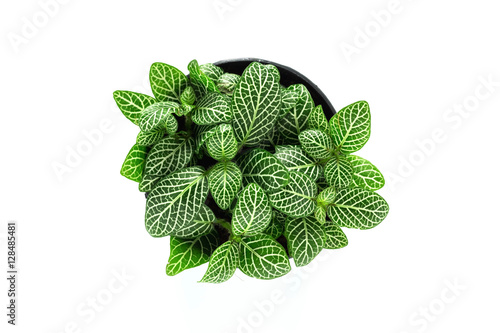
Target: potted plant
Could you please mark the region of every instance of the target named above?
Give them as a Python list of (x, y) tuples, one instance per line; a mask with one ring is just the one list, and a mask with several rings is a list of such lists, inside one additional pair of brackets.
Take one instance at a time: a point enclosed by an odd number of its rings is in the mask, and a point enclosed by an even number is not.
[(146, 229), (152, 237), (170, 236), (170, 255), (166, 269), (167, 275), (174, 275), (184, 270), (209, 262), (207, 270), (200, 282), (218, 283), (228, 280), (238, 268), (248, 276), (261, 279), (273, 279), (290, 272), (290, 256), (297, 267), (307, 265), (323, 249), (338, 249), (347, 245), (347, 239), (341, 228), (370, 229), (379, 224), (388, 214), (388, 204), (376, 191), (384, 185), (384, 179), (380, 171), (370, 162), (354, 154), (364, 146), (370, 135), (370, 111), (367, 101), (358, 101), (336, 112), (322, 92), (306, 78), (290, 68), (259, 59), (242, 59), (201, 65), (195, 59), (188, 64), (189, 76), (174, 67), (163, 63), (154, 63), (149, 73), (153, 97), (129, 91), (114, 91), (114, 98), (123, 114), (140, 128), (135, 143), (126, 157), (121, 170), (122, 175), (139, 183), (139, 190), (147, 194), (145, 221)]

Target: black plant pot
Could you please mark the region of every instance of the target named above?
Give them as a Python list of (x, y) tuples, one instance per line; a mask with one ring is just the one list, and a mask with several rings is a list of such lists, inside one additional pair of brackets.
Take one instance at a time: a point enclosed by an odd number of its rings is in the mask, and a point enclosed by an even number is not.
[[(330, 119), (336, 112), (333, 106), (321, 89), (305, 76), (297, 71), (289, 67), (270, 61), (257, 58), (237, 58), (214, 62), (214, 64), (222, 68), (226, 72), (241, 75), (247, 66), (253, 62), (258, 62), (264, 64), (271, 64), (277, 67), (280, 73), (280, 83), (286, 86), (294, 84), (304, 84), (310, 93), (315, 105), (322, 105), (326, 118)], [(229, 217), (226, 212), (220, 209), (210, 195), (209, 196), (206, 203), (214, 212), (216, 216), (220, 218)], [(216, 223), (216, 227), (219, 233), (221, 244), (229, 239), (229, 234), (226, 229), (219, 227)], [(207, 156), (198, 161), (198, 165), (209, 166), (218, 162)], [(284, 236), (280, 236), (277, 240), (284, 248), (288, 254), (287, 242)], [(182, 124), (179, 124), (181, 129)]]

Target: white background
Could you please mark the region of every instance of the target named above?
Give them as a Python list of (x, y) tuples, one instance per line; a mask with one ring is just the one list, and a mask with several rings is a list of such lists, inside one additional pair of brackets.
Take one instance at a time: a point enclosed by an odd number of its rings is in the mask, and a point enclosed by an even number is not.
[[(500, 60), (498, 6), (491, 0), (457, 1), (401, 0), (395, 8), (390, 0), (338, 1), (253, 1), (249, 0), (165, 1), (60, 1), (57, 10), (50, 6), (51, 17), (43, 14), (45, 0), (3, 1), (0, 6), (1, 38), (1, 100), (2, 184), (0, 208), (2, 263), (6, 259), (5, 231), (7, 220), (19, 221), (19, 267), (18, 327), (6, 325), (7, 280), (0, 282), (1, 331), (54, 333), (71, 332), (373, 332), (393, 333), (435, 332), (498, 332), (500, 304), (498, 189), (498, 139), (500, 95)], [(376, 164), (387, 177), (387, 186), (379, 192), (389, 201), (391, 212), (383, 224), (369, 231), (346, 230), (350, 245), (342, 250), (324, 251), (307, 269), (295, 269), (286, 277), (271, 281), (252, 280), (240, 273), (222, 285), (197, 284), (207, 265), (168, 278), (164, 272), (169, 253), (169, 238), (153, 239), (144, 229), (144, 197), (135, 184), (119, 175), (120, 166), (138, 131), (114, 106), (112, 91), (120, 89), (151, 93), (146, 80), (150, 64), (159, 60), (184, 70), (193, 57), (202, 63), (243, 56), (261, 57), (293, 67), (317, 83), (338, 109), (362, 98), (371, 103), (373, 136), (359, 154)], [(90, 151), (59, 177), (53, 168), (58, 163), (67, 165), (68, 152), (87, 144), (86, 132), (100, 132), (103, 138), (90, 146)], [(392, 10), (381, 26), (372, 13), (386, 13)], [(121, 284), (114, 276), (123, 272), (129, 277)], [(98, 311), (89, 306), (94, 297), (99, 300)], [(100, 127), (103, 121), (109, 125), (105, 134)], [(359, 31), (369, 29), (369, 36), (364, 38)], [(341, 50), (348, 48), (355, 53), (348, 55)], [(35, 32), (25, 26), (36, 23)], [(225, 4), (225, 11), (215, 9)]]

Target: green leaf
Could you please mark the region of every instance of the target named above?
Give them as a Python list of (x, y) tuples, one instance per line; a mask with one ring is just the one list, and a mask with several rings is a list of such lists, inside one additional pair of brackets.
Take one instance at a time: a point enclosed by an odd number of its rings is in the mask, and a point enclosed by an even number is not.
[(374, 191), (382, 188), (385, 184), (385, 180), (382, 174), (372, 163), (365, 159), (355, 155), (347, 155), (346, 158), (351, 163), (353, 170), (352, 182), (356, 187), (360, 187), (369, 190)]
[(232, 233), (236, 235), (242, 235), (249, 236), (257, 234), (263, 231), (270, 224), (272, 212), (270, 204), (266, 194), (261, 187), (254, 183), (247, 185), (239, 195), (235, 210), (233, 214), (231, 223), (232, 227)]
[(204, 125), (217, 124), (222, 122), (226, 122), (230, 121), (232, 116), (231, 111), (231, 107), (229, 102), (224, 96), (219, 93), (207, 93), (199, 102), (197, 107), (192, 111), (192, 121), (199, 125)]
[(183, 238), (192, 238), (207, 234), (211, 232), (214, 229), (213, 224), (216, 219), (216, 217), (210, 208), (206, 205), (202, 204), (199, 211), (195, 216), (192, 222), (189, 223), (186, 227), (176, 230), (172, 234), (172, 236)]
[(140, 117), (144, 110), (149, 106), (155, 103), (155, 99), (151, 97), (144, 94), (128, 91), (120, 91), (114, 91), (113, 95), (114, 99), (124, 116), (138, 126)]
[(205, 171), (202, 167), (196, 166), (183, 169), (164, 177), (154, 188), (149, 194), (146, 203), (146, 215), (145, 222), (147, 231), (154, 237), (161, 237), (169, 235), (176, 230), (180, 230), (190, 224), (199, 211), (208, 194), (208, 183), (204, 175)]
[(178, 116), (183, 116), (188, 114), (192, 112), (191, 111), (195, 109), (195, 106), (193, 105), (184, 104), (183, 103), (176, 113)]
[(271, 236), (262, 234), (243, 238), (241, 242), (239, 268), (245, 274), (251, 277), (268, 280), (280, 277), (288, 273), (291, 269), (289, 260), (283, 247), (275, 240)]
[(288, 183), (289, 173), (287, 169), (281, 164), (277, 158), (267, 151), (259, 148), (255, 148), (242, 157), (238, 162), (243, 174), (243, 185), (245, 186), (250, 183), (256, 183), (267, 192), (279, 189), (283, 187)]
[(174, 135), (177, 132), (178, 128), (178, 123), (176, 118), (171, 114), (167, 116), (165, 120), (165, 128), (166, 132), (170, 135)]
[(130, 150), (127, 155), (120, 171), (121, 175), (133, 181), (140, 182), (142, 177), (148, 148), (137, 144), (135, 144)]
[(165, 136), (166, 130), (164, 129), (160, 129), (156, 131), (155, 132), (145, 133), (141, 131), (138, 135), (136, 140), (136, 144), (149, 147), (155, 144), (159, 141)]
[(311, 216), (306, 217), (300, 217), (296, 218), (292, 217), (287, 217), (285, 225), (285, 235), (289, 252), (294, 260), (296, 266), (299, 267), (309, 264), (321, 251), (324, 245), (325, 234), (321, 223), (318, 222), (315, 217)]
[(180, 100), (183, 105), (194, 105), (196, 99), (196, 95), (194, 89), (190, 86), (188, 85), (183, 91), (180, 97)]
[(351, 184), (353, 172), (353, 169), (348, 159), (344, 156), (336, 156), (329, 161), (326, 165), (324, 174), (326, 180), (329, 185), (338, 188), (347, 187)]
[(219, 90), (223, 93), (228, 95), (232, 95), (240, 79), (240, 76), (235, 74), (229, 73), (223, 73), (219, 78), (217, 82), (217, 86)]
[(154, 132), (164, 127), (166, 122), (169, 121), (169, 118), (173, 118), (172, 112), (173, 114), (179, 108), (179, 104), (171, 102), (161, 102), (148, 106), (143, 112), (139, 121), (139, 126), (143, 132), (147, 133)]
[(340, 227), (334, 222), (330, 221), (326, 221), (326, 222), (323, 226), (325, 232), (325, 236), (324, 249), (335, 249), (342, 248), (348, 245), (348, 240), (346, 236)]
[(312, 178), (315, 182), (319, 178), (321, 171), (321, 167), (311, 158), (304, 153), (302, 149), (298, 146), (284, 145), (286, 146), (276, 146), (274, 156), (290, 171), (297, 171), (305, 174)]
[(291, 143), (298, 143), (298, 135), (306, 128), (309, 115), (314, 107), (314, 103), (310, 94), (305, 86), (301, 84), (294, 84), (286, 89), (293, 91), (299, 95), (297, 102), (284, 117), (277, 122), (277, 126), (279, 131), (283, 136), (287, 140)]
[(242, 183), (242, 173), (238, 166), (234, 162), (220, 162), (214, 165), (210, 170), (208, 175), (208, 179), (210, 191), (217, 205), (223, 210), (227, 210), (241, 187)]
[(298, 101), (300, 96), (296, 91), (287, 89), (280, 89), (281, 95), (281, 105), (279, 114), (278, 118), (281, 119), (296, 105)]
[(381, 196), (374, 192), (368, 190), (357, 188), (345, 188), (337, 191), (334, 203), (328, 207), (328, 215), (331, 220), (337, 222), (341, 227), (345, 227), (361, 229), (369, 229), (378, 225), (387, 215), (390, 208), (387, 203)]
[(313, 129), (309, 130), (306, 130), (300, 133), (299, 138), (300, 143), (303, 150), (312, 157), (320, 160), (329, 158), (333, 155), (334, 149), (333, 142), (330, 136), (319, 130)]
[(220, 161), (231, 160), (236, 154), (238, 150), (238, 146), (231, 125), (227, 124), (220, 124), (215, 132), (207, 141), (206, 145), (208, 154), (216, 160)]
[(216, 128), (219, 126), (213, 125), (196, 125), (195, 128), (195, 154), (197, 154), (198, 155), (204, 146), (205, 142), (212, 136), (213, 136), (218, 129)]
[(171, 237), (170, 242), (170, 255), (166, 269), (166, 275), (173, 276), (187, 269), (196, 267), (209, 261), (210, 257), (217, 247), (219, 238), (218, 232), (213, 229), (210, 233), (191, 239), (180, 238), (176, 237)]
[(340, 153), (347, 154), (352, 153), (357, 151), (363, 147), (369, 139), (371, 130), (371, 119), (369, 106), (367, 102), (363, 101), (359, 101), (348, 106), (342, 109), (330, 119), (330, 127), (334, 143)]
[(316, 219), (320, 224), (324, 224), (326, 221), (326, 214), (327, 216), (326, 208), (322, 206), (318, 205), (317, 207), (316, 205), (314, 212), (314, 216)]
[(188, 80), (185, 74), (178, 69), (165, 63), (156, 62), (151, 65), (149, 76), (151, 88), (157, 101), (162, 102), (166, 101), (175, 102), (179, 102), (181, 94), (188, 85)]
[(217, 82), (219, 78), (224, 72), (221, 68), (211, 63), (208, 63), (200, 65), (200, 70), (206, 75), (214, 82)]
[(279, 72), (275, 66), (271, 65), (263, 65), (253, 61), (244, 71), (239, 82), (234, 91), (232, 104), (233, 118), (232, 122), (236, 138), (240, 145), (255, 146), (265, 139), (268, 132), (270, 132), (276, 121), (280, 108), (281, 99), (279, 82), (280, 78)]
[(198, 64), (197, 60), (192, 60), (188, 65), (188, 69), (190, 73), (190, 82), (196, 94), (196, 97), (199, 99), (209, 92), (219, 92), (217, 87), (213, 80), (208, 77), (200, 68)]
[(144, 173), (143, 174), (142, 178), (139, 184), (139, 191), (142, 192), (150, 192), (159, 181), (161, 178), (161, 176), (152, 175), (148, 175)]
[(227, 241), (217, 248), (213, 253), (210, 259), (209, 265), (204, 277), (198, 282), (217, 283), (221, 283), (227, 281), (235, 272), (238, 266), (239, 258), (239, 244), (231, 241)]
[(316, 184), (314, 182), (308, 175), (293, 171), (290, 174), (289, 183), (282, 189), (269, 193), (269, 200), (274, 208), (288, 215), (295, 217), (300, 217), (309, 215), (313, 213), (315, 205), (314, 197), (316, 196), (317, 190)]
[(319, 206), (326, 207), (334, 203), (335, 202), (336, 192), (336, 188), (334, 187), (327, 187), (320, 192), (317, 197), (317, 202)]
[(309, 129), (316, 129), (321, 131), (329, 135), (330, 135), (330, 127), (327, 119), (324, 113), (323, 109), (321, 105), (317, 105), (311, 112), (307, 120), (307, 124)]
[(273, 210), (272, 214), (272, 218), (270, 223), (262, 233), (269, 235), (274, 239), (276, 239), (282, 235), (284, 230), (284, 226), (286, 218), (286, 215), (278, 211), (274, 210)]
[(178, 139), (171, 137), (166, 137), (153, 146), (147, 157), (145, 167), (145, 172), (150, 175), (163, 176), (178, 170), (187, 165), (191, 159), (194, 151), (194, 141), (192, 138), (182, 139)]

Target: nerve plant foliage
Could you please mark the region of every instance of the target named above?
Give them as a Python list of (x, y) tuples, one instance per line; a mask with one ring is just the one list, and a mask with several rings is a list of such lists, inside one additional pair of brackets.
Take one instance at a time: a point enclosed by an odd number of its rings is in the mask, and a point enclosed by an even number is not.
[(387, 215), (389, 208), (385, 200), (375, 192), (385, 184), (380, 171), (370, 162), (353, 154), (364, 146), (370, 135), (370, 113), (368, 103), (360, 101), (343, 108), (328, 121), (320, 105), (316, 106), (304, 84), (296, 84), (286, 87), (280, 84), (280, 73), (276, 67), (255, 62), (250, 64), (241, 75), (227, 73), (213, 64), (200, 65), (194, 60), (188, 65), (189, 77), (176, 68), (163, 63), (154, 63), (149, 73), (153, 97), (129, 91), (114, 91), (114, 98), (124, 115), (140, 128), (136, 141), (127, 156), (121, 170), (122, 175), (139, 183), (139, 191), (148, 192), (145, 219), (146, 230), (154, 237), (170, 236), (170, 256), (166, 269), (167, 275), (174, 275), (184, 270), (209, 262), (207, 271), (200, 282), (218, 283), (228, 280), (238, 268), (246, 275), (261, 279), (275, 279), (290, 271), (289, 254), (297, 266), (307, 265), (323, 249), (335, 249), (347, 246), (348, 240), (340, 227), (367, 229), (377, 226)]

